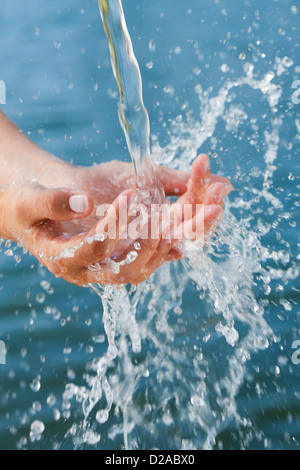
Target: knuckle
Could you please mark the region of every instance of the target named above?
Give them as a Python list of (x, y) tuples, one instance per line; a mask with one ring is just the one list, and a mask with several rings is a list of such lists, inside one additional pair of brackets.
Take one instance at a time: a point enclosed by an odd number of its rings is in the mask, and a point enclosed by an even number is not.
[(57, 212), (58, 206), (58, 200), (57, 193), (51, 191), (46, 200), (46, 209), (47, 211), (50, 215)]

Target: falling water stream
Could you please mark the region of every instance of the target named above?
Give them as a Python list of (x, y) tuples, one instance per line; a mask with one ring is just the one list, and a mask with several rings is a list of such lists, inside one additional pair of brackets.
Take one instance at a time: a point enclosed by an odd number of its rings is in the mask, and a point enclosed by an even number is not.
[(150, 153), (150, 125), (148, 113), (143, 102), (142, 89), (142, 82), (140, 69), (133, 50), (132, 43), (127, 27), (123, 10), (122, 4), (120, 0), (99, 0), (99, 7), (104, 27), (108, 40), (111, 58), (113, 72), (118, 86), (120, 98), (119, 105), (119, 120), (125, 136), (129, 152), (132, 159), (137, 185), (144, 192), (146, 189), (151, 195), (153, 200), (159, 202), (163, 202), (163, 196), (162, 191), (158, 184), (153, 170)]

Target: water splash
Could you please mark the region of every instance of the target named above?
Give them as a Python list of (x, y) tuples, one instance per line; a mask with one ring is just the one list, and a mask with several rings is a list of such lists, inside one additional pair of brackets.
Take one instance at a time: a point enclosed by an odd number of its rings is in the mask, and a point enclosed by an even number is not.
[[(248, 362), (259, 351), (265, 350), (277, 339), (264, 317), (270, 291), (270, 282), (278, 276), (278, 270), (272, 265), (283, 256), (263, 246), (263, 238), (271, 228), (260, 223), (258, 232), (251, 229), (249, 221), (255, 219), (255, 207), (264, 200), (272, 213), (281, 210), (281, 203), (272, 193), (281, 124), (276, 108), (282, 91), (278, 85), (273, 85), (271, 72), (260, 78), (254, 78), (254, 66), (245, 64), (245, 76), (225, 84), (213, 98), (199, 86), (195, 90), (200, 99), (199, 121), (192, 120), (188, 111), (186, 120), (173, 120), (169, 144), (162, 148), (154, 137), (153, 150), (157, 160), (162, 161), (168, 156), (170, 166), (188, 169), (198, 147), (213, 136), (217, 125), (223, 119), (237, 132), (242, 123), (248, 119), (239, 106), (232, 108), (230, 94), (233, 90), (247, 86), (253, 90), (260, 90), (270, 109), (272, 131), (264, 133), (266, 150), (262, 158), (265, 165), (261, 189), (251, 189), (252, 197), (245, 199), (237, 197), (225, 206), (225, 217), (216, 237), (205, 251), (195, 253), (186, 261), (162, 266), (149, 281), (141, 284), (136, 288), (92, 287), (102, 299), (104, 311), (103, 320), (109, 346), (105, 355), (92, 361), (86, 378), (86, 386), (77, 389), (74, 385), (69, 400), (81, 401), (84, 418), (77, 430), (76, 438), (78, 446), (87, 442), (91, 429), (118, 443), (122, 436), (125, 449), (140, 449), (149, 447), (183, 449), (212, 449), (218, 435), (233, 419), (237, 426), (253, 428), (253, 424), (238, 414), (236, 397), (244, 381)], [(263, 300), (257, 300), (256, 294), (260, 291), (264, 292)], [(187, 295), (190, 311), (185, 308)]]
[[(185, 107), (185, 115), (169, 123), (169, 143), (161, 148), (158, 138), (153, 135), (151, 154), (156, 161), (188, 172), (197, 152), (208, 141), (213, 142), (217, 127), (223, 121), (227, 133), (236, 134), (250, 119), (242, 103), (232, 104), (235, 91), (248, 89), (260, 93), (268, 109), (270, 127), (264, 133), (261, 188), (244, 187), (244, 197), (237, 196), (226, 204), (224, 220), (215, 238), (204, 251), (192, 253), (187, 260), (173, 264), (163, 265), (149, 280), (135, 287), (89, 286), (100, 297), (103, 305), (103, 320), (108, 350), (100, 357), (94, 357), (87, 365), (82, 384), (68, 383), (63, 394), (62, 415), (72, 422), (67, 435), (71, 437), (76, 447), (97, 446), (100, 441), (113, 442), (115, 446), (131, 449), (153, 448), (196, 449), (210, 449), (215, 446), (218, 434), (233, 420), (237, 426), (253, 428), (252, 424), (238, 412), (236, 397), (244, 381), (248, 363), (257, 352), (268, 348), (271, 342), (278, 341), (265, 318), (271, 281), (283, 275), (273, 264), (287, 256), (282, 252), (276, 252), (264, 246), (263, 238), (271, 229), (270, 224), (257, 221), (257, 231), (251, 228), (251, 222), (256, 221), (258, 204), (264, 205), (272, 216), (282, 210), (282, 204), (273, 192), (273, 180), (280, 140), (279, 133), (283, 122), (277, 108), (283, 89), (272, 82), (276, 75), (281, 77), (292, 64), (287, 60), (277, 58), (275, 66), (262, 77), (256, 75), (253, 63), (245, 63), (243, 76), (227, 81), (212, 97), (212, 89), (204, 90), (199, 83), (194, 89), (200, 104), (199, 111), (194, 119), (189, 106)], [(99, 0), (100, 11), (109, 43), (112, 64), (120, 95), (119, 116), (133, 162), (139, 188), (147, 186), (152, 194), (159, 190), (154, 177), (150, 155), (150, 132), (149, 117), (143, 102), (141, 75), (126, 25), (121, 0)], [(70, 411), (79, 409), (80, 417), (77, 421)], [(167, 94), (174, 94), (174, 89), (170, 85), (164, 89)], [(153, 51), (156, 45), (151, 40), (148, 47)], [(261, 291), (264, 295), (257, 300), (257, 294)], [(74, 255), (68, 252), (61, 257)]]

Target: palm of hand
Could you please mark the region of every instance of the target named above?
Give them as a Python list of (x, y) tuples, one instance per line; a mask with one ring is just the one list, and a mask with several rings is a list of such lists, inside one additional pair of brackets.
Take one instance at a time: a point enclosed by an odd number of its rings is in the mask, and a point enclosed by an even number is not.
[[(229, 181), (225, 178), (210, 174), (209, 163), (209, 158), (205, 155), (201, 155), (194, 163), (191, 174), (177, 171), (162, 167), (156, 167), (156, 176), (159, 182), (163, 187), (167, 196), (179, 196), (174, 209), (178, 215), (178, 219), (182, 222), (187, 222), (187, 220), (182, 220), (182, 214), (178, 214), (178, 206), (184, 206), (184, 204), (190, 204), (217, 205), (222, 206), (224, 197), (231, 191), (232, 187)], [(73, 179), (72, 186), (87, 192), (94, 200), (95, 208), (92, 214), (84, 219), (75, 220), (67, 224), (67, 231), (75, 233), (80, 233), (85, 232), (93, 226), (99, 219), (96, 215), (96, 210), (99, 205), (104, 204), (112, 204), (115, 199), (124, 191), (129, 190), (134, 190), (136, 187), (132, 164), (118, 161), (112, 161), (98, 166), (83, 168), (78, 168), (77, 173)], [(216, 217), (220, 214), (214, 213), (213, 216)]]
[[(139, 239), (140, 247), (137, 258), (130, 264), (123, 264), (119, 271), (112, 270), (111, 259), (122, 262), (128, 253), (128, 244), (123, 247), (118, 237), (113, 238), (107, 237), (104, 242), (95, 236), (101, 232), (109, 215), (99, 220), (96, 214), (97, 207), (102, 204), (109, 204), (112, 209), (119, 211), (120, 194), (128, 198), (132, 195), (137, 196), (131, 163), (111, 162), (89, 168), (76, 168), (66, 175), (65, 185), (69, 190), (53, 190), (39, 189), (39, 195), (29, 190), (27, 201), (39, 202), (34, 215), (29, 202), (27, 203), (28, 217), (23, 218), (30, 230), (23, 229), (24, 245), (54, 274), (78, 285), (86, 285), (92, 283), (103, 283), (118, 284), (131, 283), (136, 284), (148, 278), (162, 263), (180, 258), (183, 254), (174, 248), (174, 241), (170, 240), (166, 241), (161, 238), (155, 239)], [(178, 226), (183, 225), (185, 234), (192, 232), (196, 220), (200, 219), (204, 225), (204, 235), (221, 219), (223, 199), (232, 189), (228, 180), (210, 174), (209, 159), (205, 154), (194, 160), (191, 175), (162, 167), (156, 167), (156, 177), (167, 195), (178, 196), (177, 204), (170, 206), (176, 215)], [(68, 191), (86, 192), (90, 202), (86, 213), (76, 214), (66, 208)], [(185, 204), (202, 205), (201, 211), (195, 211), (191, 218), (183, 218), (183, 208)], [(23, 215), (24, 211), (23, 202), (20, 207)], [(53, 198), (54, 193), (57, 199)]]

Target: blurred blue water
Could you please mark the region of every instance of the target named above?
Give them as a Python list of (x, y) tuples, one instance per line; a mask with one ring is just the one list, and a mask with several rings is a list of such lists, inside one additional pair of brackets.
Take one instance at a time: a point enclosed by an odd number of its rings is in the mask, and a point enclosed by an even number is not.
[[(277, 76), (274, 81), (280, 85), (283, 91), (278, 107), (278, 116), (283, 118), (273, 192), (284, 204), (283, 212), (292, 213), (290, 221), (283, 216), (278, 222), (277, 230), (269, 233), (265, 242), (268, 246), (287, 250), (291, 256), (289, 262), (281, 266), (284, 271), (299, 264), (299, 130), (296, 126), (300, 108), (291, 102), (293, 81), (300, 78), (299, 47), (299, 15), (289, 0), (257, 2), (225, 0), (212, 1), (178, 0), (153, 2), (124, 0), (124, 8), (130, 33), (143, 78), (145, 103), (150, 116), (152, 132), (157, 135), (162, 144), (168, 141), (168, 122), (179, 114), (182, 105), (187, 102), (197, 121), (198, 106), (194, 89), (199, 82), (204, 90), (210, 88), (217, 93), (226, 80), (238, 78), (243, 74), (241, 54), (246, 54), (246, 61), (255, 63), (255, 69), (260, 78), (276, 64), (276, 57), (290, 57), (293, 62), (287, 73)], [(7, 84), (7, 103), (2, 109), (37, 143), (53, 153), (76, 164), (90, 165), (115, 158), (130, 160), (117, 116), (116, 86), (111, 70), (106, 39), (101, 24), (96, 0), (72, 0), (44, 2), (36, 0), (2, 0), (0, 7), (0, 79)], [(51, 392), (58, 398), (55, 407), (59, 406), (65, 383), (75, 377), (80, 381), (90, 354), (88, 346), (93, 345), (95, 354), (99, 356), (106, 350), (106, 343), (96, 345), (91, 341), (94, 335), (103, 334), (101, 305), (97, 296), (88, 291), (55, 279), (29, 255), (22, 255), (20, 261), (7, 256), (0, 254), (0, 339), (7, 343), (7, 366), (0, 366), (0, 448), (16, 448), (22, 436), (28, 437), (28, 448), (73, 447), (64, 435), (69, 427), (68, 421), (62, 418), (56, 422), (47, 400)], [(299, 316), (299, 276), (289, 282), (274, 283), (274, 293), (266, 314), (278, 340), (265, 351), (252, 358), (248, 366), (249, 372), (237, 398), (240, 414), (248, 418), (251, 425), (239, 426), (230, 423), (218, 438), (224, 448), (299, 448), (300, 367), (291, 362), (293, 340), (300, 339)], [(238, 193), (244, 186), (259, 187), (263, 171), (264, 131), (270, 131), (270, 122), (265, 121), (266, 103), (256, 91), (239, 89), (234, 98), (247, 109), (249, 119), (242, 128), (238, 138), (224, 129), (224, 124), (219, 124), (216, 130), (218, 159), (213, 160), (213, 170), (231, 177)], [(43, 439), (38, 443), (30, 443), (28, 436), (31, 421), (41, 419), (47, 425)], [(251, 118), (257, 118), (257, 144), (249, 145), (249, 138), (254, 132), (249, 123)], [(186, 297), (184, 307), (188, 315), (197, 310), (192, 296)], [(119, 448), (122, 440), (99, 443), (99, 448)], [(32, 390), (31, 382), (40, 376), (41, 388), (37, 393)], [(272, 215), (266, 212), (258, 215), (266, 222), (273, 223)], [(211, 153), (211, 141), (207, 140), (200, 151)], [(42, 280), (51, 282), (52, 290), (44, 291)], [(174, 94), (166, 93), (166, 86), (174, 87)], [(149, 41), (155, 41), (155, 51), (149, 49)], [(50, 306), (52, 315), (45, 314)], [(152, 68), (145, 66), (153, 61)]]

